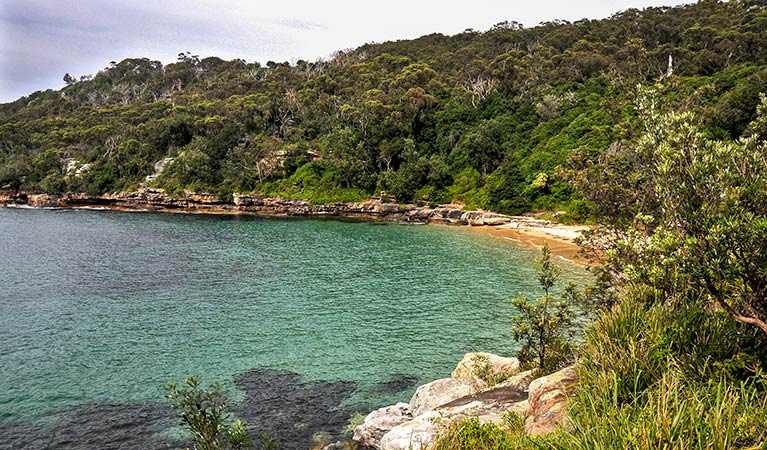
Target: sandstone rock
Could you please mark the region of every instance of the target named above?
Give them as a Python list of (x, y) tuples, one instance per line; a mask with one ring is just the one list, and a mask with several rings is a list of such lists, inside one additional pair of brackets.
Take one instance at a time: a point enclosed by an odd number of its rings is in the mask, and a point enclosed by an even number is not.
[(482, 377), (497, 376), (503, 373), (508, 374), (515, 374), (519, 372), (519, 360), (515, 358), (502, 357), (497, 355), (481, 352), (467, 353), (452, 373), (451, 377), (458, 380), (462, 380), (468, 382), (476, 389), (483, 389), (487, 387), (489, 383)]
[(533, 377), (535, 373), (535, 370), (527, 370), (529, 371), (522, 372), (507, 379), (498, 384), (498, 387), (508, 387), (521, 392), (527, 392), (530, 385), (533, 380)]
[(433, 410), (440, 406), (444, 405), (462, 397), (467, 396), (471, 394), (471, 385), (464, 381), (457, 380), (450, 378), (437, 380), (421, 386), (417, 389), (410, 402), (410, 406), (413, 416), (417, 416)]
[(571, 431), (572, 426), (567, 413), (567, 398), (573, 393), (577, 379), (577, 373), (573, 367), (568, 367), (550, 375), (539, 378), (530, 383), (529, 390), (529, 407), (525, 427), (526, 433), (535, 436), (550, 433), (561, 427)]
[(61, 202), (60, 197), (54, 195), (42, 194), (36, 195), (28, 195), (27, 202), (29, 206), (40, 208), (44, 208), (57, 207), (61, 206)]
[(483, 218), (483, 224), (487, 226), (495, 226), (504, 225), (510, 223), (510, 219), (505, 217), (496, 216), (492, 216), (488, 217), (487, 216)]
[(440, 417), (439, 413), (432, 411), (395, 427), (391, 431), (384, 435), (380, 442), (380, 450), (418, 450), (425, 449), (433, 443), (440, 429)]
[(387, 214), (396, 213), (400, 211), (400, 205), (395, 203), (380, 203), (375, 207), (374, 212), (382, 214)]
[(409, 405), (405, 403), (398, 403), (395, 405), (379, 409), (372, 412), (365, 417), (364, 423), (355, 428), (353, 436), (353, 440), (364, 446), (368, 446), (376, 448), (380, 448), (380, 441), (383, 436), (395, 427), (413, 419)]

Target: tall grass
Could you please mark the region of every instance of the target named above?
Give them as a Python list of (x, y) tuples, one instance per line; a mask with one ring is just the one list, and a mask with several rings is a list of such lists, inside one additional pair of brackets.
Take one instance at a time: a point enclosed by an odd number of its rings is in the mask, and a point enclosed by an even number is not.
[[(569, 407), (575, 431), (571, 434), (561, 433), (545, 438), (530, 438), (523, 435), (519, 423), (504, 427), (480, 425), (478, 421), (465, 420), (448, 428), (436, 449), (537, 449), (542, 448), (590, 450), (622, 449), (651, 450), (683, 450), (767, 449), (767, 377), (757, 365), (766, 349), (748, 331), (731, 322), (728, 317), (694, 304), (670, 306), (659, 302), (651, 307), (630, 297), (589, 325), (578, 364), (579, 380), (578, 390)], [(744, 357), (743, 350), (750, 350), (749, 358)], [(500, 436), (502, 430), (509, 438)]]
[[(685, 315), (699, 315), (695, 308), (681, 310), (663, 305), (647, 306), (628, 300), (604, 315), (589, 328), (579, 370), (580, 379), (579, 390), (570, 407), (576, 432), (557, 447), (572, 449), (701, 449), (764, 448), (767, 437), (767, 396), (764, 375), (758, 373), (744, 381), (735, 381), (725, 369), (716, 372), (700, 346), (692, 338), (683, 343), (676, 339), (690, 332), (681, 333), (677, 325), (686, 321)], [(700, 353), (700, 361), (690, 361), (690, 354), (680, 352), (681, 348)], [(730, 338), (725, 332), (713, 337)], [(707, 372), (712, 378), (700, 377)]]

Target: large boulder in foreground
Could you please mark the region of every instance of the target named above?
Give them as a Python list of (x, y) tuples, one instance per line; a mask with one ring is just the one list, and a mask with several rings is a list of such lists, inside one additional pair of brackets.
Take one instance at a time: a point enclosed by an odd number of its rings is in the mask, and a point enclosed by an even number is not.
[(489, 353), (481, 352), (473, 352), (471, 353), (466, 353), (455, 369), (452, 373), (451, 377), (455, 379), (465, 381), (469, 383), (477, 390), (484, 389), (495, 383), (488, 383), (494, 379), (501, 379), (519, 373), (520, 363), (517, 358), (509, 357), (503, 357)]
[(525, 430), (528, 435), (536, 436), (551, 433), (560, 428), (572, 431), (572, 424), (569, 419), (567, 408), (567, 400), (574, 392), (577, 380), (577, 373), (573, 367), (568, 367), (554, 373), (534, 380), (529, 387), (529, 407), (525, 424)]
[(413, 419), (411, 412), (410, 407), (407, 403), (398, 403), (392, 406), (381, 408), (368, 414), (365, 418), (364, 423), (355, 428), (353, 436), (353, 440), (357, 442), (362, 446), (367, 446), (375, 448), (380, 448), (380, 442), (381, 438), (395, 427)]
[(463, 397), (470, 395), (472, 392), (472, 387), (468, 382), (449, 378), (437, 380), (421, 386), (417, 389), (410, 402), (410, 408), (414, 417), (431, 411), (441, 406)]

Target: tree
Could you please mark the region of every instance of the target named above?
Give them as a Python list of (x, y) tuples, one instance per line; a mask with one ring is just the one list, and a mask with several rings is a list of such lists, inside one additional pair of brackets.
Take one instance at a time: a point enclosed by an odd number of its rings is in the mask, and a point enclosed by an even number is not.
[(561, 270), (551, 259), (551, 252), (549, 246), (545, 243), (541, 250), (541, 258), (535, 261), (535, 266), (539, 282), (544, 291), (544, 295), (534, 300), (521, 295), (511, 301), (519, 313), (513, 317), (514, 324), (512, 328), (514, 339), (522, 343), (522, 348), (518, 354), (521, 364), (528, 367), (535, 366), (545, 372), (554, 371), (569, 355), (569, 347), (566, 336), (567, 332), (566, 328), (572, 323), (573, 316), (569, 301), (574, 291), (574, 285), (568, 285), (562, 298), (558, 301), (554, 299), (551, 290), (559, 278)]
[(634, 221), (614, 221), (612, 233), (597, 236), (596, 244), (602, 248), (604, 274), (611, 274), (611, 284), (646, 292), (646, 302), (665, 301), (673, 303), (702, 302), (724, 311), (737, 321), (758, 327), (767, 335), (767, 172), (767, 143), (760, 133), (767, 121), (767, 99), (762, 96), (756, 119), (750, 126), (753, 134), (736, 142), (712, 140), (703, 133), (697, 117), (689, 112), (660, 113), (656, 92), (640, 87), (637, 106), (644, 131), (632, 148), (635, 153), (644, 157), (631, 160), (634, 166), (615, 183), (623, 183), (634, 172), (642, 172), (642, 192), (654, 194), (646, 203), (631, 199)]
[[(678, 291), (685, 287), (677, 284), (684, 282), (712, 300), (738, 321), (756, 326), (767, 334), (767, 156), (767, 143), (764, 136), (755, 135), (737, 142), (711, 141), (696, 127), (694, 115), (670, 113), (660, 119), (666, 132), (661, 141), (655, 143), (650, 136), (644, 138), (656, 148), (655, 182), (661, 209), (660, 223), (651, 240), (651, 245), (659, 246), (666, 242), (672, 251), (669, 255), (686, 275), (672, 278)], [(767, 120), (767, 99), (762, 95), (757, 119), (752, 128), (758, 129), (760, 122)]]
[(63, 75), (63, 80), (68, 86), (73, 84), (77, 82), (76, 78), (69, 74), (70, 73), (65, 73), (64, 77)]
[(201, 388), (197, 378), (191, 377), (184, 380), (185, 387), (179, 389), (176, 382), (168, 384), (165, 388), (167, 392), (166, 398), (173, 402), (171, 408), (179, 411), (178, 416), (181, 420), (181, 424), (194, 434), (194, 450), (223, 450), (229, 448), (233, 450), (242, 450), (252, 448), (253, 443), (248, 434), (247, 428), (242, 421), (237, 420), (231, 424), (226, 423), (229, 417), (226, 397), (221, 392), (220, 385), (215, 384), (206, 389)]

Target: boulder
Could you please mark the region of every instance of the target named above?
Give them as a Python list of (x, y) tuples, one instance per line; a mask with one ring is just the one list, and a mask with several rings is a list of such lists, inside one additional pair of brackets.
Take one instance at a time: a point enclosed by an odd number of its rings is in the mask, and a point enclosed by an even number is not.
[(372, 412), (365, 417), (364, 423), (355, 428), (353, 436), (353, 440), (357, 442), (362, 446), (367, 446), (376, 448), (380, 448), (380, 441), (382, 437), (395, 427), (413, 419), (409, 405), (405, 403), (398, 403), (395, 405), (382, 408)]
[(529, 405), (525, 427), (526, 433), (533, 436), (548, 434), (562, 427), (572, 432), (572, 426), (567, 411), (567, 399), (574, 391), (577, 380), (577, 373), (573, 367), (568, 367), (554, 373), (534, 380), (529, 387)]
[(396, 450), (425, 449), (434, 442), (445, 428), (465, 418), (472, 417), (478, 418), (481, 423), (491, 423), (502, 424), (504, 413), (510, 411), (522, 417), (527, 409), (527, 400), (516, 401), (514, 396), (507, 398), (476, 398), (472, 396), (467, 396), (433, 410), (418, 416), (414, 419), (397, 426), (381, 438), (379, 448), (386, 450)]
[(529, 371), (522, 372), (507, 379), (498, 384), (498, 387), (507, 387), (511, 388), (520, 392), (527, 392), (535, 374), (536, 370), (527, 370)]
[(444, 405), (462, 397), (469, 396), (472, 392), (472, 386), (467, 382), (450, 378), (437, 380), (421, 386), (417, 389), (410, 402), (410, 408), (414, 417), (433, 410), (440, 406)]
[(480, 390), (489, 386), (487, 378), (518, 373), (520, 364), (517, 358), (510, 358), (482, 352), (466, 353), (450, 376), (455, 379), (465, 381), (471, 384), (473, 388)]
[(510, 223), (510, 219), (505, 217), (493, 216), (487, 216), (483, 218), (483, 224), (487, 226), (497, 226), (504, 225)]
[(404, 423), (393, 428), (391, 431), (384, 435), (380, 442), (380, 450), (419, 450), (428, 448), (434, 441), (440, 430), (440, 414), (435, 411), (421, 415), (410, 421)]

